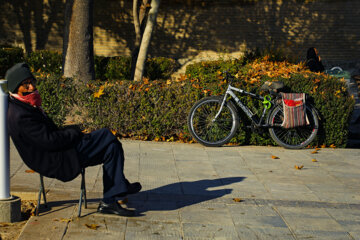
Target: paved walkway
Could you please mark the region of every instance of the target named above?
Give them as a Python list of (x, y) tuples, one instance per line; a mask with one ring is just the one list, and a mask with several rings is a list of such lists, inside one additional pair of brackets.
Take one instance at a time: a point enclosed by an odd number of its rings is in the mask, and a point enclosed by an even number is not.
[[(19, 239), (81, 239), (177, 239), (337, 239), (360, 239), (360, 149), (320, 149), (317, 154), (312, 154), (313, 149), (295, 150), (288, 150), (278, 147), (258, 147), (252, 146), (209, 148), (196, 144), (166, 143), (131, 141), (123, 141), (126, 156), (125, 171), (130, 181), (141, 181), (144, 190), (128, 198), (127, 207), (136, 209), (138, 216), (130, 218), (98, 214), (96, 210), (102, 189), (102, 170), (100, 166), (88, 168), (86, 172), (87, 191), (90, 202), (88, 209), (83, 209), (81, 218), (77, 218), (77, 203), (80, 191), (80, 177), (66, 184), (46, 177), (45, 182), (50, 208), (42, 210), (39, 217), (31, 217), (22, 232)], [(39, 174), (26, 172), (27, 169), (11, 145), (11, 189), (14, 194), (26, 198), (35, 198), (39, 182)], [(295, 165), (304, 167), (300, 170), (295, 169)], [(278, 160), (271, 157), (277, 156)]]

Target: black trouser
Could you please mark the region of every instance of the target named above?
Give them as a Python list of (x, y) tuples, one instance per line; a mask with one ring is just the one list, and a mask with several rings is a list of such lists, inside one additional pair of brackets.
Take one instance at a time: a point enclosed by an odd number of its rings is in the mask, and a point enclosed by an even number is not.
[(124, 195), (128, 190), (129, 183), (124, 175), (124, 154), (122, 146), (115, 136), (107, 129), (100, 129), (85, 135), (78, 145), (76, 147), (80, 155), (82, 167), (95, 166), (93, 165), (103, 164), (103, 200), (107, 202), (114, 201), (116, 196)]

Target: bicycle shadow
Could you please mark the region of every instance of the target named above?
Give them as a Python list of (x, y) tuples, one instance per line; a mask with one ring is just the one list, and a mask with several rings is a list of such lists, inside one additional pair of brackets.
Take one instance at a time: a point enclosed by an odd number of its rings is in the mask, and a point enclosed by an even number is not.
[(167, 185), (149, 190), (142, 191), (135, 195), (130, 197), (127, 206), (131, 208), (135, 208), (137, 213), (141, 215), (148, 211), (167, 211), (176, 210), (188, 206), (216, 199), (231, 193), (232, 189), (228, 188), (213, 190), (208, 190), (208, 188), (213, 188), (243, 181), (246, 177), (227, 177), (229, 178), (210, 179), (188, 182), (180, 182)]

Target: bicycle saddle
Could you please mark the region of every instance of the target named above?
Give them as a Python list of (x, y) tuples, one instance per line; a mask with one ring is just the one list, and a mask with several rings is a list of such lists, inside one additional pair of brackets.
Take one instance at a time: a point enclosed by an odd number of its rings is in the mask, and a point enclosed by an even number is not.
[(272, 82), (267, 81), (261, 86), (260, 90), (265, 91), (270, 91), (279, 92), (277, 91), (281, 89), (284, 88), (284, 83), (280, 81), (276, 81)]

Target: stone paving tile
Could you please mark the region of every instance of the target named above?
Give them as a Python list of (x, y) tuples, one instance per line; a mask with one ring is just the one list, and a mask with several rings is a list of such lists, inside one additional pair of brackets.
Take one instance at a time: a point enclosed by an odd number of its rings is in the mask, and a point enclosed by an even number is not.
[(295, 231), (330, 231), (345, 232), (344, 228), (337, 222), (333, 219), (329, 217), (323, 218), (317, 216), (315, 217), (302, 217), (286, 216), (288, 217), (284, 217), (289, 227)]
[[(91, 215), (91, 216), (80, 218), (76, 218), (70, 222), (64, 238), (62, 239), (120, 239), (124, 239), (126, 226), (126, 218), (116, 217), (104, 217), (104, 215)], [(91, 228), (92, 225), (95, 226), (95, 230)]]
[(128, 219), (127, 224), (126, 230), (125, 239), (146, 239), (153, 240), (151, 239), (157, 240), (164, 239), (174, 239), (178, 240), (181, 239), (182, 233), (180, 225), (175, 223), (160, 222), (144, 221), (139, 220), (135, 219)]
[(352, 239), (359, 240), (360, 240), (360, 231), (356, 230), (358, 231), (353, 231), (349, 232), (349, 233), (352, 238)]
[(220, 221), (218, 224), (213, 224), (187, 223), (183, 223), (182, 226), (184, 233), (184, 240), (199, 240), (204, 239), (202, 240), (213, 239), (220, 239), (237, 240), (239, 239), (238, 235), (234, 226), (228, 225), (222, 225)]
[(179, 210), (180, 214), (181, 220), (184, 223), (190, 223), (211, 224), (215, 224), (228, 225), (232, 226), (233, 224), (229, 210), (226, 208), (219, 208), (221, 209), (213, 208), (202, 208), (198, 206), (188, 206), (190, 207), (185, 207)]
[(313, 231), (308, 230), (304, 230), (298, 231), (296, 229), (295, 234), (296, 238), (300, 240), (314, 239), (319, 240), (348, 240), (353, 239), (350, 235), (350, 234), (346, 232), (336, 231), (328, 231), (330, 230), (321, 231), (311, 230)]
[(71, 219), (74, 212), (74, 204), (67, 204), (60, 206), (53, 206), (49, 204), (52, 207), (50, 211), (40, 213), (40, 216), (36, 217), (31, 217), (26, 224), (23, 230), (18, 239), (19, 240), (29, 240), (38, 239), (43, 240), (41, 239), (61, 240), (66, 229), (68, 224), (67, 219)]
[(235, 225), (238, 234), (240, 239), (250, 239), (269, 240), (273, 240), (277, 239), (286, 240), (293, 240), (295, 239), (293, 235), (289, 230), (288, 228), (268, 228), (259, 226), (257, 227), (252, 227), (241, 225)]

